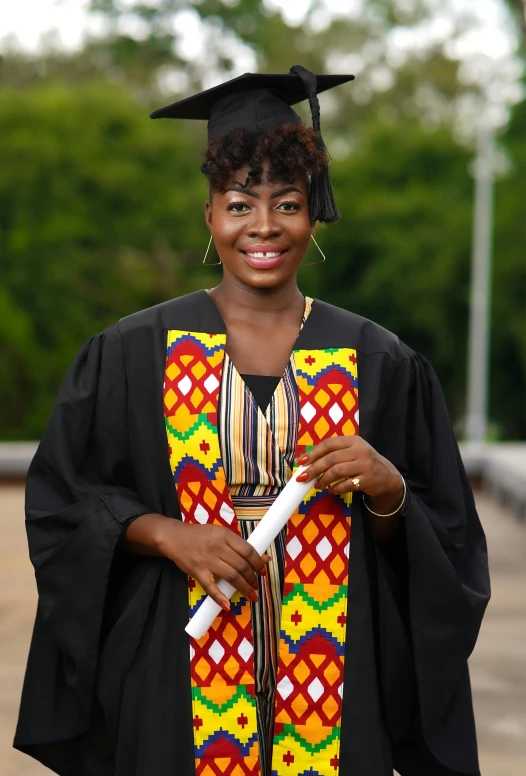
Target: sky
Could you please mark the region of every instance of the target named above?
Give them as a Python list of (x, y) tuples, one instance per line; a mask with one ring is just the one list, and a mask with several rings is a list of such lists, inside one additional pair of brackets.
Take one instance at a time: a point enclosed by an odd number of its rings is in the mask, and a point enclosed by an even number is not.
[[(102, 32), (100, 20), (87, 14), (86, 10), (89, 0), (17, 0), (13, 2), (3, 0), (0, 4), (0, 39), (13, 35), (19, 46), (28, 51), (37, 52), (44, 36), (53, 29), (61, 46), (70, 50), (80, 47), (86, 34), (96, 34)], [(478, 27), (461, 41), (459, 55), (465, 57), (482, 53), (493, 59), (511, 56), (515, 45), (502, 0), (427, 0), (436, 10), (433, 23), (427, 26), (426, 35), (440, 38), (447, 34), (453, 16), (467, 10), (476, 13), (480, 20)], [(314, 18), (313, 25), (323, 27), (330, 15), (355, 16), (362, 12), (363, 0), (323, 0), (323, 7)], [(270, 8), (280, 8), (288, 22), (293, 24), (302, 22), (311, 0), (288, 0), (287, 4), (279, 0), (264, 0)], [(189, 23), (186, 47), (190, 52), (193, 46), (199, 49), (199, 41), (194, 27)], [(398, 42), (400, 46), (415, 44), (408, 33), (401, 29)], [(134, 0), (120, 0), (123, 7), (131, 4)], [(155, 6), (157, 0), (142, 0)], [(129, 31), (140, 36), (140, 28)], [(412, 0), (400, 0), (401, 5), (407, 3)]]

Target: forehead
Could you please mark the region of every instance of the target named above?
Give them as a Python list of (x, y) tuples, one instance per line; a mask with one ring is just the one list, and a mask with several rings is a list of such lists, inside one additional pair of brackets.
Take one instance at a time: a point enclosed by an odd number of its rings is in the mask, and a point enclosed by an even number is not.
[(301, 175), (293, 177), (288, 176), (281, 179), (274, 179), (270, 180), (268, 176), (269, 168), (269, 164), (267, 163), (261, 167), (261, 173), (255, 178), (249, 175), (252, 168), (251, 165), (244, 165), (232, 173), (226, 182), (225, 186), (225, 190), (232, 186), (254, 190), (269, 193), (289, 186), (293, 186), (300, 190), (300, 192), (306, 195), (308, 190), (307, 175)]

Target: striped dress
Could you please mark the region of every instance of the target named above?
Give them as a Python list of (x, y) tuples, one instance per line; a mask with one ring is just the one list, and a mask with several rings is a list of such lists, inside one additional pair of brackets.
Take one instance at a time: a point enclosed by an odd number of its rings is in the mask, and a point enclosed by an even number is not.
[[(219, 403), (219, 436), (226, 477), (242, 535), (246, 539), (291, 477), (297, 441), (299, 404), (293, 352), (289, 361), (265, 412), (261, 410), (249, 388), (227, 355), (224, 362)], [(267, 551), (272, 559), (268, 566), (268, 574), (259, 579), (259, 601), (251, 604), (254, 647), (257, 717), (262, 776), (270, 776), (274, 722), (274, 704), (277, 670), (285, 553), (285, 528)], [(307, 297), (302, 327), (310, 312), (313, 300)]]

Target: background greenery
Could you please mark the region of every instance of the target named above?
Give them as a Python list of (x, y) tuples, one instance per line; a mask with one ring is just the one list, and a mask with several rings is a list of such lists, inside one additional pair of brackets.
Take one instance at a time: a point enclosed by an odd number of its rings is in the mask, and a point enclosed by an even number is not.
[[(182, 2), (137, 3), (132, 15), (140, 35), (124, 34), (119, 2), (94, 0), (92, 9), (107, 20), (107, 36), (87, 43), (82, 51), (67, 55), (51, 51), (34, 58), (12, 51), (0, 57), (0, 439), (32, 439), (40, 435), (66, 368), (83, 340), (126, 314), (216, 282), (219, 272), (200, 266), (208, 238), (202, 218), (206, 187), (199, 170), (206, 128), (147, 119), (150, 108), (165, 104), (167, 83), (173, 84), (170, 99), (200, 86), (212, 70), (228, 75), (244, 52), (252, 52), (260, 71), (284, 71), (297, 62), (318, 70), (344, 71), (355, 62), (362, 71), (356, 81), (323, 101), (324, 135), (333, 154), (333, 177), (343, 220), (317, 234), (329, 261), (301, 272), (304, 291), (378, 321), (432, 361), (444, 386), (451, 414), (460, 430), (464, 409), (473, 187), (471, 173), (473, 146), (459, 118), (466, 105), (480, 106), (477, 85), (462, 77), (461, 64), (444, 46), (432, 45), (394, 62), (384, 42), (395, 28), (416, 29), (431, 12), (424, 1), (368, 0), (360, 20), (339, 19), (314, 29), (316, 2), (304, 24), (292, 27), (258, 0)], [(497, 140), (505, 163), (496, 183), (491, 360), (490, 417), (497, 437), (526, 439), (526, 274), (525, 269), (526, 101), (516, 103)], [(180, 52), (180, 35), (170, 21), (182, 8), (193, 8), (207, 30), (206, 57), (199, 62), (186, 60)], [(508, 3), (521, 29), (521, 2)]]

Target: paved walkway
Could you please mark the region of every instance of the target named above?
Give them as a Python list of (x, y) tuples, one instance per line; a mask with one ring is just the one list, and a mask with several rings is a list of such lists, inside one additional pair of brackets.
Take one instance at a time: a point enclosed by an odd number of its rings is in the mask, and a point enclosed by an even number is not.
[[(526, 525), (517, 523), (485, 496), (479, 495), (478, 505), (488, 538), (493, 580), (493, 597), (471, 665), (480, 747), (482, 776), (524, 776), (526, 770), (526, 605)], [(32, 569), (27, 558), (22, 510), (23, 494), (19, 487), (0, 487), (0, 626), (2, 635), (0, 641), (0, 775), (5, 776), (43, 776), (52, 773), (30, 758), (10, 749), (17, 714), (21, 685), (35, 607), (35, 589)]]

